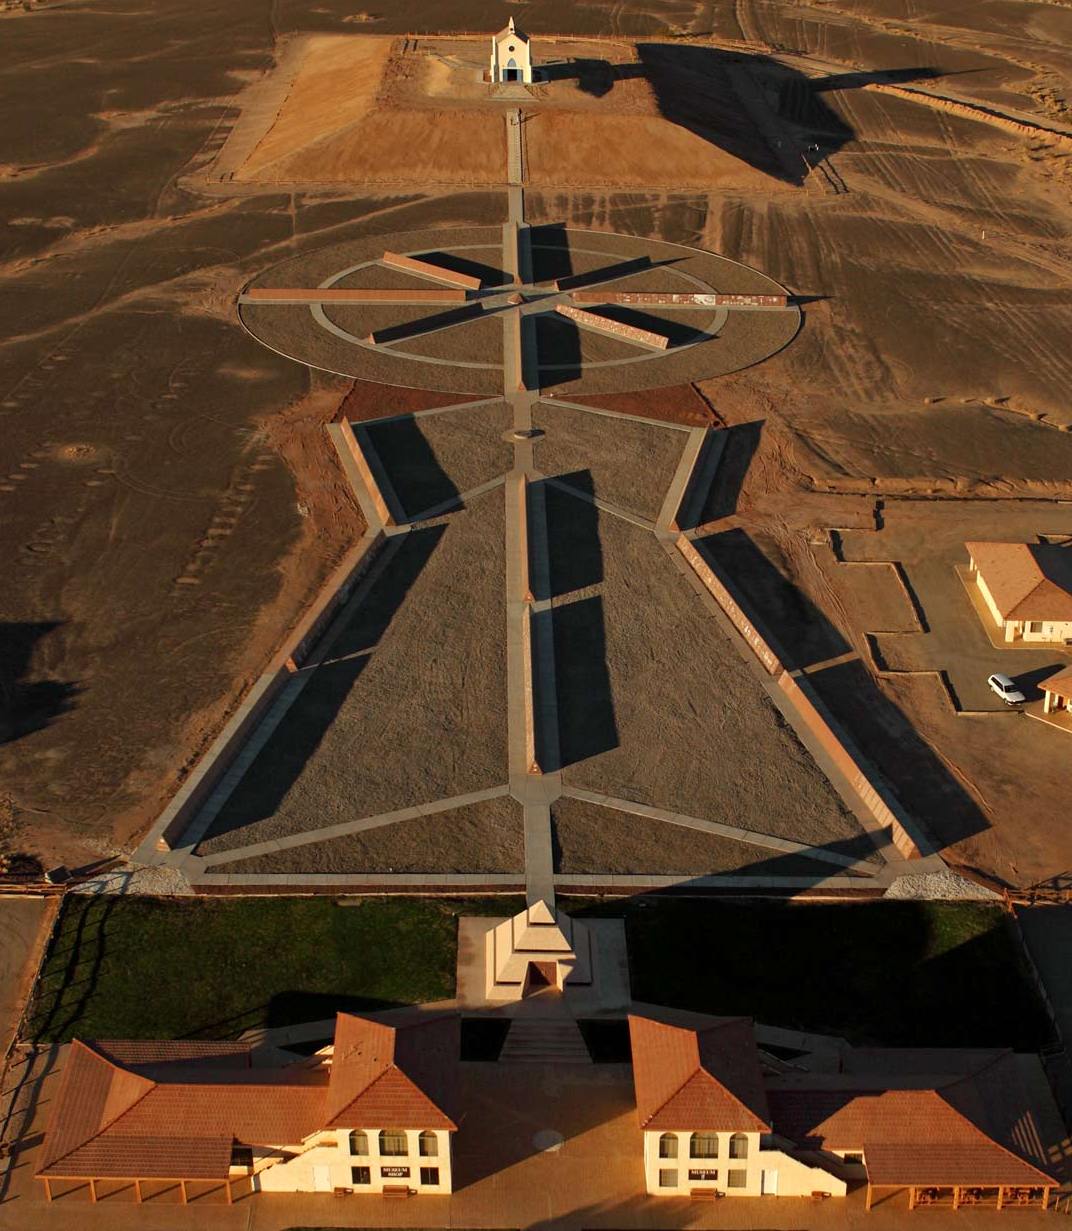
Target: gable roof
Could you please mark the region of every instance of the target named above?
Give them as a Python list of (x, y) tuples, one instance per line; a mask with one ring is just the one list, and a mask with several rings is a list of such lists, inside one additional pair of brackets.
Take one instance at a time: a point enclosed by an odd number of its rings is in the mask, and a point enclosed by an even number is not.
[(638, 1118), (641, 1128), (651, 1131), (768, 1131), (770, 1127), (766, 1096), (751, 1020), (744, 1018), (717, 1018), (661, 1011), (658, 1016), (630, 1014), (629, 1021)]
[(965, 545), (1003, 619), (1056, 621), (1072, 620), (1072, 549), (1050, 544), (969, 542)]
[(255, 1070), (248, 1067), (248, 1048), (216, 1055), (216, 1068), (199, 1068), (195, 1074), (185, 1064), (195, 1053), (174, 1056), (181, 1062), (174, 1071), (158, 1060), (148, 1069), (118, 1065), (107, 1053), (139, 1051), (124, 1044), (91, 1045), (75, 1039), (70, 1046), (38, 1174), (71, 1177), (210, 1179), (227, 1177), (233, 1141), (275, 1145), (295, 1145), (322, 1126), (327, 1079), (309, 1069)]
[(1055, 1181), (1044, 1169), (1045, 1161), (1012, 1054), (1005, 1051), (983, 1061), (980, 1070), (950, 1078), (908, 1078), (911, 1088), (890, 1089), (868, 1082), (865, 1074), (850, 1074), (823, 1080), (812, 1073), (792, 1087), (768, 1089), (774, 1131), (805, 1147), (833, 1150), (863, 1150), (869, 1182), (879, 1185), (1052, 1185)]
[(508, 24), (494, 36), (497, 41), (502, 41), (509, 37), (514, 38), (523, 43), (527, 43), (530, 41), (529, 36), (516, 27), (512, 16), (508, 19)]
[(1055, 695), (1064, 700), (1072, 700), (1072, 667), (1067, 667), (1057, 672), (1053, 675), (1039, 683), (1039, 687), (1044, 691)]
[(340, 1012), (336, 1022), (335, 1043), (326, 1111), (328, 1126), (372, 1125), (456, 1129), (458, 1060), (460, 1049), (460, 1022), (455, 1014), (418, 1017), (392, 1025)]

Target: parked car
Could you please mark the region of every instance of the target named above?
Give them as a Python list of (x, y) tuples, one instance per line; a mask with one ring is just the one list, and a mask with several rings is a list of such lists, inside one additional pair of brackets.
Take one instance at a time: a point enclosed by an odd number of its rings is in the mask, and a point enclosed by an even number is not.
[(988, 676), (988, 683), (991, 689), (1009, 706), (1025, 702), (1025, 696), (1016, 686), (1013, 680), (1008, 676), (1002, 673), (996, 673)]

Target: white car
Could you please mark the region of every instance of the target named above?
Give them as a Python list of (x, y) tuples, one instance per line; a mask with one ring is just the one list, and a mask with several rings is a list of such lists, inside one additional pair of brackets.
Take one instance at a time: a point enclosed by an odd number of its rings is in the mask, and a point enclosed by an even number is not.
[(1009, 706), (1025, 702), (1025, 696), (1016, 686), (1013, 680), (1003, 673), (996, 673), (988, 676), (988, 683), (991, 689)]

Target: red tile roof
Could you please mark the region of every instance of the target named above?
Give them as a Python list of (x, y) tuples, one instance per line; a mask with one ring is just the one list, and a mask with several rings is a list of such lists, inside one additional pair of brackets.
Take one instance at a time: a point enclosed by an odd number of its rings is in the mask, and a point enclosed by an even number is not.
[(751, 1020), (743, 1018), (701, 1018), (661, 1011), (658, 1015), (629, 1015), (629, 1022), (638, 1117), (642, 1129), (657, 1131), (768, 1131), (771, 1125)]
[(832, 1077), (820, 1088), (805, 1086), (806, 1077), (793, 1087), (767, 1090), (775, 1131), (807, 1148), (834, 1150), (863, 1150), (869, 1181), (877, 1185), (1000, 1185), (1039, 1186), (1056, 1182), (1044, 1171), (1042, 1152), (1011, 1053), (1002, 1053), (979, 1071), (944, 1080), (932, 1078), (912, 1088), (884, 1089), (857, 1083), (855, 1075), (846, 1075), (842, 1089)]
[(335, 1054), (330, 1070), (298, 1064), (276, 1069), (250, 1067), (249, 1047), (230, 1043), (168, 1043), (129, 1041), (89, 1044), (76, 1040), (70, 1046), (43, 1149), (39, 1175), (53, 1177), (219, 1179), (227, 1177), (234, 1142), (273, 1147), (295, 1147), (316, 1132), (330, 1127), (393, 1126), (408, 1128), (455, 1128), (459, 1027), (457, 1016), (423, 1018), (411, 1024), (391, 1025), (343, 1014), (337, 1020)]
[(417, 1018), (397, 1026), (341, 1013), (337, 1019), (327, 1110), (328, 1125), (373, 1125), (456, 1130), (458, 1060), (460, 1049), (460, 1020), (453, 1014)]
[(1051, 544), (969, 542), (965, 545), (1003, 619), (1046, 621), (1072, 621), (1072, 549)]

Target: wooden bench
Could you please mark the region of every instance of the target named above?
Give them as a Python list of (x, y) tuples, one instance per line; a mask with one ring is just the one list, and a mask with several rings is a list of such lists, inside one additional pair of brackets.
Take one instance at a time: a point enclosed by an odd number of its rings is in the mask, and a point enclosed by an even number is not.
[(828, 1199), (832, 1195), (828, 1192), (820, 1190), (813, 1190), (810, 1195), (812, 1200), (816, 1202)]
[(715, 1201), (723, 1197), (724, 1193), (714, 1188), (705, 1188), (701, 1189), (690, 1189), (689, 1196), (691, 1200)]
[(385, 1185), (382, 1190), (382, 1196), (385, 1198), (407, 1198), (413, 1195), (414, 1191), (406, 1185)]

